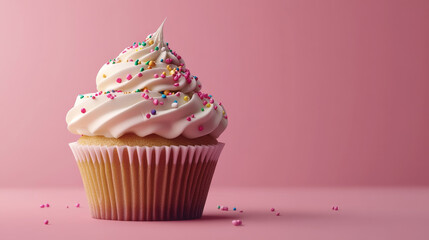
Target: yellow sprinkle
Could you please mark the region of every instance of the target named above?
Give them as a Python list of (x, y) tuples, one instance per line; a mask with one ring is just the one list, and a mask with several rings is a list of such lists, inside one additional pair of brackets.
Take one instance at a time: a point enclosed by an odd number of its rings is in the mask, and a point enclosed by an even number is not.
[(138, 51), (138, 49), (135, 50)]
[(173, 70), (171, 70), (170, 73), (172, 75), (176, 72)]
[(118, 60), (117, 63), (120, 63), (121, 61), (122, 60)]
[(155, 66), (156, 65), (154, 61), (150, 61), (149, 64), (149, 66)]
[(164, 75), (166, 75), (166, 72), (161, 73)]
[(106, 76), (107, 75), (103, 74), (103, 78), (106, 78)]
[(225, 111), (223, 111), (223, 115), (225, 115)]
[(140, 50), (144, 49), (142, 48), (144, 47), (140, 47)]
[(212, 104), (208, 103), (207, 102), (206, 107), (210, 107), (211, 105)]
[(169, 95), (167, 94), (171, 92), (169, 90), (165, 90), (164, 93), (165, 95)]
[(189, 101), (189, 97), (187, 96), (185, 96), (184, 99), (185, 101)]
[(151, 38), (148, 42), (151, 46), (154, 42)]

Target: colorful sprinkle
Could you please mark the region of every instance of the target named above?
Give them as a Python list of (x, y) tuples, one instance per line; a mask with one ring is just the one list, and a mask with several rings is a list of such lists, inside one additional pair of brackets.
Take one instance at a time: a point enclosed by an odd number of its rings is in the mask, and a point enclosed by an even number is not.
[(84, 108), (82, 108), (81, 111), (81, 113), (86, 113), (86, 109)]
[(186, 118), (187, 121), (191, 121), (191, 118), (189, 117)]
[(80, 206), (80, 203), (78, 203), (74, 206), (77, 208), (81, 207)]
[(117, 78), (116, 82), (119, 83), (123, 82), (122, 81), (122, 79), (121, 78)]
[(143, 72), (144, 70), (143, 66), (141, 69), (140, 67), (140, 71)]
[(44, 208), (46, 206), (43, 204), (39, 206), (41, 207), (39, 208)]
[(242, 225), (242, 221), (240, 220), (232, 220), (232, 224), (235, 226), (241, 226)]
[(270, 209), (272, 213), (273, 212), (276, 210), (273, 208)]
[(154, 109), (152, 109), (151, 112), (152, 115), (156, 115), (156, 110)]
[(184, 99), (185, 101), (189, 101), (189, 97), (187, 96), (185, 96)]
[(280, 215), (279, 211), (277, 214), (276, 212), (276, 216), (280, 216)]
[(206, 106), (208, 108), (212, 105), (209, 103), (207, 103)]
[(125, 77), (129, 80), (132, 79), (132, 75), (130, 74), (129, 74)]
[(141, 73), (142, 72), (138, 73), (138, 75), (136, 76), (141, 77), (144, 75)]
[(83, 99), (84, 97), (84, 95), (79, 95), (80, 99)]
[(204, 108), (201, 108), (201, 111), (204, 111)]
[(155, 46), (155, 51), (158, 51), (159, 49), (158, 45), (156, 48)]
[(148, 118), (148, 120), (151, 116), (152, 115), (148, 113), (147, 115), (146, 113), (146, 118)]
[(49, 220), (45, 220), (44, 223), (46, 225), (50, 224), (49, 223)]
[(179, 86), (179, 83), (174, 83), (173, 85), (177, 87)]
[(139, 60), (136, 60), (134, 64), (137, 66), (139, 64)]
[[(222, 206), (221, 209), (223, 211), (228, 211), (228, 207), (226, 206)], [(201, 126), (199, 126), (199, 130), (202, 131), (203, 129), (203, 127)]]
[(49, 203), (47, 203), (46, 206), (48, 209), (50, 207)]
[(154, 99), (153, 102), (154, 105), (158, 105), (159, 103), (158, 99)]
[(106, 74), (103, 74), (103, 78), (106, 78), (107, 77)]
[(222, 207), (219, 205), (216, 207), (219, 209)]
[(160, 76), (158, 74), (154, 74), (154, 78), (158, 78)]
[(173, 102), (171, 105), (172, 108), (177, 108), (178, 107), (178, 103), (177, 102)]
[(235, 206), (233, 209), (233, 211), (236, 211), (237, 210)]

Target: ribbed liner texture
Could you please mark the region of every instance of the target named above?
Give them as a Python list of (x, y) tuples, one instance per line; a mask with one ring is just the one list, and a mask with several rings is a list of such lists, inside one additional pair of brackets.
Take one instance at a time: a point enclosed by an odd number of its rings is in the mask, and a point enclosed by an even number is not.
[(202, 146), (177, 146), (143, 147), (115, 146), (111, 147), (103, 146), (93, 146), (81, 145), (74, 142), (70, 146), (78, 164), (88, 199), (92, 216), (98, 219), (144, 221), (163, 220), (179, 220), (200, 218), (202, 214), (210, 185), (219, 156), (225, 144), (220, 143), (216, 145)]

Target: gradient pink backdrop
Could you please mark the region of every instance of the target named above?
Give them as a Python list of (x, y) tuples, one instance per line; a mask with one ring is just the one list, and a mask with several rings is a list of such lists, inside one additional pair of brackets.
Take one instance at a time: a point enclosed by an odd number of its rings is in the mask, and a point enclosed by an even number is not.
[(65, 115), (72, 106), (77, 94), (95, 91), (95, 75), (106, 60), (115, 56), (130, 43), (143, 40), (147, 34), (155, 31), (164, 18), (168, 17), (165, 27), (165, 38), (184, 58), (189, 67), (203, 81), (203, 88), (222, 100), (228, 111), (229, 127), (219, 140), (227, 143), (214, 179), (215, 186), (310, 186), (393, 185), (429, 185), (428, 169), (429, 163), (429, 1), (211, 1), (201, 1), (23, 1), (0, 1), (0, 66), (1, 150), (0, 187), (33, 186), (81, 186), (81, 180), (71, 152), (67, 144), (78, 138), (66, 130)]

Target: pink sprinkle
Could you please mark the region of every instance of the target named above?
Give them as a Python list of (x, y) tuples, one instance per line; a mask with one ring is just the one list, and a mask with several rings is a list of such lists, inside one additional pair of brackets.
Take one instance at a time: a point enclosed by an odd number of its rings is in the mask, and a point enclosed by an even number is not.
[(240, 213), (243, 213), (245, 211), (241, 210), (240, 209)]
[(191, 118), (189, 117), (187, 117), (186, 120), (191, 121)]
[(207, 101), (203, 101), (203, 105), (206, 105), (207, 103)]
[(335, 206), (334, 207), (333, 205), (332, 210), (335, 210)]
[(174, 87), (175, 85), (176, 87), (179, 86), (179, 83), (174, 83)]
[(46, 206), (43, 204), (39, 206), (41, 207), (39, 208), (44, 208)]
[(158, 74), (154, 74), (154, 78), (158, 78), (160, 76)]
[(151, 48), (150, 52), (154, 52), (153, 48), (152, 50)]
[(240, 220), (233, 220), (232, 223), (234, 226), (238, 226), (242, 225), (242, 221)]
[(180, 92), (178, 92), (174, 95), (179, 96), (180, 96)]
[(195, 115), (193, 114), (190, 116), (193, 118), (195, 118)]
[(95, 96), (92, 96), (92, 99), (95, 99)]
[(147, 115), (146, 113), (146, 118), (148, 118), (148, 120), (151, 116), (152, 115), (148, 113)]
[(337, 205), (335, 208), (335, 211), (338, 211), (339, 209)]
[(48, 219), (47, 221), (46, 219), (44, 222), (45, 225), (48, 225), (49, 223)]
[(144, 75), (141, 73), (142, 72), (138, 73), (138, 75), (136, 76), (141, 77)]
[(219, 106), (222, 106), (222, 104), (223, 103), (219, 102)]
[[(223, 211), (228, 211), (228, 207), (226, 206), (222, 206), (221, 209)], [(198, 127), (201, 128), (202, 128), (202, 126)], [(199, 130), (202, 131), (202, 130), (203, 129)]]
[(172, 63), (172, 59), (168, 58), (164, 60), (166, 61), (165, 62), (168, 64)]
[(218, 107), (215, 105), (214, 104), (214, 108), (216, 111)]
[(81, 113), (86, 113), (86, 109), (84, 108), (82, 108), (81, 111)]
[(130, 74), (129, 74), (125, 77), (129, 80), (132, 79), (132, 75)]
[(75, 205), (77, 209), (78, 208), (80, 207), (80, 203), (78, 203)]
[(271, 208), (271, 212), (274, 212), (276, 210), (273, 208)]
[(198, 129), (199, 131), (203, 131), (204, 127), (203, 129), (203, 126), (199, 126)]
[(277, 214), (276, 212), (276, 216), (280, 216), (280, 215), (279, 211)]
[(212, 105), (214, 103), (214, 99), (210, 99), (209, 103), (210, 102)]
[(165, 74), (161, 74), (161, 78), (165, 78), (167, 76)]
[(164, 105), (164, 102), (160, 101), (159, 103), (160, 105)]
[(117, 80), (117, 83), (121, 83), (122, 81), (122, 79), (121, 78), (117, 78), (116, 82)]
[(48, 209), (50, 207), (49, 203), (47, 203), (46, 206)]
[(66, 207), (67, 208), (69, 208), (68, 204)]
[(178, 57), (177, 55), (177, 59), (180, 60), (181, 58), (180, 54)]
[(158, 99), (154, 99), (153, 102), (154, 105), (158, 105), (159, 102)]

